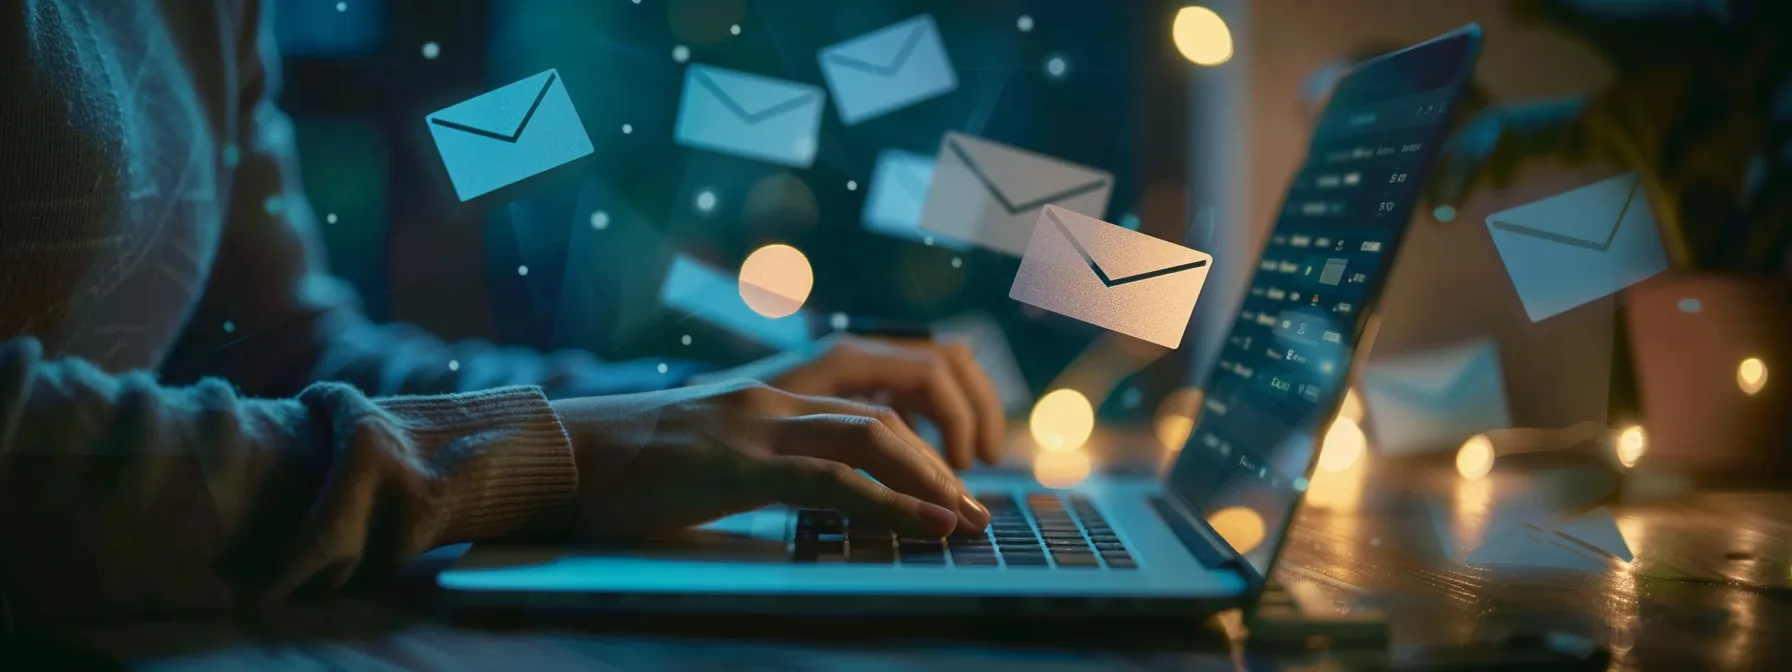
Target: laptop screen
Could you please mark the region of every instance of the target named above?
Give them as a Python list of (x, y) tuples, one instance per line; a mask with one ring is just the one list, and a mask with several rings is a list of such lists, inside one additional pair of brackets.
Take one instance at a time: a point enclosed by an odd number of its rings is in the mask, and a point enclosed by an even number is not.
[(1315, 129), (1303, 166), (1297, 172), (1216, 365), (1205, 385), (1204, 409), (1169, 476), (1169, 488), (1207, 518), (1212, 528), (1262, 576), (1268, 572), (1296, 506), (1305, 491), (1319, 447), (1348, 386), (1351, 363), (1369, 311), (1403, 235), (1478, 50), (1479, 30), (1472, 26), (1426, 43), (1369, 61), (1339, 82)]

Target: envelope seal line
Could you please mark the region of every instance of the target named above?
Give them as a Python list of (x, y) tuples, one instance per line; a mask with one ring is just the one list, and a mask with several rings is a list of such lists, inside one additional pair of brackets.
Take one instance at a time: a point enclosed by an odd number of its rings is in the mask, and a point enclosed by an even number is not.
[(1539, 238), (1553, 242), (1582, 248), (1598, 252), (1606, 252), (1616, 238), (1630, 209), (1635, 201), (1636, 193), (1640, 186), (1639, 181), (1632, 189), (1617, 217), (1616, 222), (1603, 243), (1596, 243), (1557, 233), (1497, 220), (1489, 222), (1494, 228)]
[(1190, 263), (1158, 269), (1116, 279), (1111, 279), (1077, 238), (1059, 219), (1049, 207), (1044, 213), (1066, 239), (1069, 244), (1078, 252), (1104, 285), (1111, 288), (1117, 286), (1149, 279), (1206, 266), (1208, 260), (1200, 260)]
[(846, 66), (854, 67), (877, 74), (886, 76), (898, 73), (903, 65), (918, 46), (928, 26), (924, 24), (915, 27), (906, 41), (887, 65), (879, 65), (836, 53), (827, 53), (827, 58)]
[(510, 143), (515, 143), (521, 136), (532, 118), (536, 113), (549, 91), (557, 79), (557, 73), (551, 73), (549, 77), (535, 97), (529, 109), (519, 123), (515, 131), (508, 135), (500, 134), (489, 130), (477, 128), (454, 122), (432, 117), (429, 121), (434, 124), (461, 131)]
[(695, 80), (714, 95), (718, 101), (748, 123), (756, 123), (809, 103), (816, 96), (812, 93), (808, 93), (767, 108), (757, 113), (750, 112), (744, 108), (706, 75), (699, 72), (694, 75)]
[(1107, 180), (1101, 179), (1086, 185), (1021, 204), (1015, 205), (955, 141), (949, 141), (945, 144), (963, 163), (966, 169), (982, 183), (989, 195), (993, 197), (1012, 215), (1017, 215), (1023, 212), (1041, 207), (1048, 204), (1101, 190), (1107, 186)]

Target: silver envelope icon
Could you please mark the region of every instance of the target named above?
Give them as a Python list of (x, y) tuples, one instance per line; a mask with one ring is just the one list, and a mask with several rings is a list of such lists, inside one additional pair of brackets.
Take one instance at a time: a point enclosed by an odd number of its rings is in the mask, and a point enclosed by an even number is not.
[(1112, 191), (1113, 177), (1107, 172), (963, 134), (947, 133), (943, 138), (920, 221), (920, 228), (1016, 257), (1025, 253), (1042, 208), (1049, 205), (1093, 217), (1104, 215)]
[(1172, 349), (1178, 347), (1212, 263), (1211, 255), (1048, 204), (1043, 209), (1010, 292), (1010, 298)]

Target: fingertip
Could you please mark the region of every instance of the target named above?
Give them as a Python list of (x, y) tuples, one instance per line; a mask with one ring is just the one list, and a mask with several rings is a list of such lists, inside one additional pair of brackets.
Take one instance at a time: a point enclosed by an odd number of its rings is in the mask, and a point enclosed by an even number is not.
[(944, 536), (951, 533), (959, 524), (959, 515), (943, 507), (926, 502), (918, 502), (917, 512), (927, 533), (936, 536)]

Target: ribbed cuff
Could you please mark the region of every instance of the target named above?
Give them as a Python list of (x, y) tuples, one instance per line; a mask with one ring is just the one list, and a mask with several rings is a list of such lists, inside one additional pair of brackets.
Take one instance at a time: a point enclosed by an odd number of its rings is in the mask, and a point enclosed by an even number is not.
[(561, 535), (569, 531), (574, 514), (579, 480), (568, 435), (539, 387), (508, 387), (454, 395), (382, 399), (377, 403), (406, 422), (414, 447), (442, 478), (438, 506), (446, 509), (434, 545), (493, 539)]

